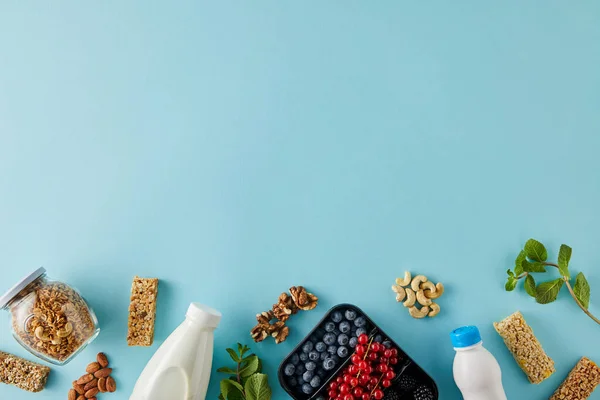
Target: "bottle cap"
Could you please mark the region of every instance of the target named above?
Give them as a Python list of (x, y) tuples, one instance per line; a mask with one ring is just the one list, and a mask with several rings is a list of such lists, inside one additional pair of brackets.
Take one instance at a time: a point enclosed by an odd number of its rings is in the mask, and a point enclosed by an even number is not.
[(476, 326), (465, 326), (458, 328), (451, 332), (450, 335), (453, 347), (458, 348), (462, 348), (472, 346), (482, 341), (481, 336), (479, 331)]
[(203, 305), (199, 303), (191, 303), (187, 310), (186, 317), (190, 318), (195, 321), (207, 327), (212, 328), (217, 328), (220, 322), (222, 315), (220, 312), (210, 307)]
[(23, 278), (18, 282), (10, 289), (6, 293), (0, 297), (0, 309), (2, 309), (18, 294), (26, 287), (45, 273), (47, 271), (42, 267), (40, 267)]

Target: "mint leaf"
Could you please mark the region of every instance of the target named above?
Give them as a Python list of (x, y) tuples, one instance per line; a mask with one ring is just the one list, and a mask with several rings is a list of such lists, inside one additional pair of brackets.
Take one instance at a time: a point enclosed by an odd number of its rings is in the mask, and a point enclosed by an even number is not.
[(547, 261), (547, 250), (543, 244), (534, 239), (529, 239), (526, 243), (524, 247), (524, 251), (527, 257), (532, 260), (540, 262), (541, 261)]
[(555, 280), (539, 284), (536, 289), (536, 301), (541, 304), (547, 304), (555, 301), (562, 286), (564, 282), (562, 278), (560, 278)]
[(527, 275), (524, 285), (525, 290), (530, 296), (535, 298), (536, 296), (536, 285), (535, 280), (532, 275)]
[(546, 272), (546, 270), (544, 264), (540, 262), (530, 262), (526, 260), (524, 260), (522, 264), (523, 270), (526, 272)]
[(229, 379), (230, 383), (234, 386), (241, 392), (243, 392), (244, 389), (243, 389), (242, 385), (235, 380), (233, 379)]
[(267, 375), (263, 374), (256, 374), (247, 379), (245, 386), (246, 398), (248, 400), (271, 400), (271, 388), (269, 387)]
[(259, 367), (260, 365), (258, 357), (254, 355), (254, 356), (249, 357), (245, 366), (240, 371), (240, 375), (243, 377), (247, 377), (257, 372), (258, 372)]
[(570, 279), (570, 275), (568, 267), (571, 258), (572, 250), (568, 245), (562, 244), (559, 251), (558, 257), (558, 261), (559, 269), (560, 273), (568, 279)]
[(241, 389), (241, 385), (236, 382), (232, 381), (228, 379), (223, 379), (220, 383), (221, 396), (226, 400), (243, 400), (244, 398), (243, 393)]
[(517, 276), (521, 275), (524, 271), (522, 265), (523, 261), (527, 260), (526, 259), (526, 255), (524, 250), (521, 250), (515, 261), (515, 267), (514, 272)]
[(239, 355), (243, 357), (243, 346), (242, 344), (238, 342), (237, 345), (237, 349)]
[(234, 362), (238, 363), (241, 361), (239, 357), (236, 352), (232, 349), (231, 348), (227, 348), (226, 351), (227, 351)]
[(216, 372), (228, 374), (233, 374), (234, 376), (237, 372), (234, 370), (230, 368), (226, 367), (222, 367), (216, 370), (218, 371)]
[(580, 272), (576, 277), (576, 281), (573, 290), (577, 298), (584, 308), (589, 308), (590, 291), (590, 287), (588, 282), (583, 273)]
[(509, 269), (507, 271), (508, 276), (511, 277), (515, 277), (515, 273)]
[(518, 282), (516, 278), (512, 277), (509, 277), (505, 285), (505, 290), (508, 291), (512, 291), (516, 288), (517, 282)]

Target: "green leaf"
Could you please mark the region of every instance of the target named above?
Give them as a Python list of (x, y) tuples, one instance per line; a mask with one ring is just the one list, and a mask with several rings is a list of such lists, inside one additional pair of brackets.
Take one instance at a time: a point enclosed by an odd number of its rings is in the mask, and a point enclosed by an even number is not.
[(515, 268), (514, 272), (517, 276), (522, 274), (524, 271), (522, 265), (523, 261), (527, 260), (526, 259), (526, 255), (524, 250), (521, 250), (515, 261)]
[(249, 400), (271, 400), (271, 388), (269, 387), (267, 375), (263, 374), (255, 374), (248, 379), (245, 385), (246, 399)]
[(527, 257), (532, 260), (540, 262), (541, 261), (547, 261), (547, 250), (543, 244), (534, 239), (529, 239), (526, 243), (524, 247), (524, 251)]
[(507, 271), (508, 276), (511, 277), (515, 277), (515, 273), (509, 269)]
[(524, 287), (527, 293), (531, 296), (535, 298), (536, 296), (536, 285), (535, 280), (532, 275), (527, 275), (526, 279), (525, 280)]
[(589, 308), (590, 292), (590, 287), (588, 282), (583, 273), (580, 272), (576, 277), (576, 281), (573, 290), (577, 298), (584, 308)]
[(237, 388), (242, 394), (244, 389), (241, 384), (237, 382), (233, 377), (232, 379), (230, 379), (231, 384)]
[(560, 273), (568, 279), (570, 279), (570, 273), (568, 267), (570, 261), (572, 250), (568, 245), (562, 244), (559, 251), (558, 257), (558, 261), (559, 269)]
[(242, 344), (238, 342), (237, 344), (238, 352), (239, 354), (243, 356), (243, 346)]
[(260, 365), (259, 360), (257, 356), (253, 355), (247, 360), (246, 364), (240, 371), (240, 375), (243, 377), (247, 377), (257, 372), (258, 372), (259, 367)]
[(222, 398), (226, 400), (243, 400), (244, 398), (243, 393), (241, 389), (243, 387), (236, 382), (232, 381), (228, 379), (225, 379), (220, 382), (220, 386), (221, 394)]
[(226, 367), (222, 367), (218, 369), (217, 368), (217, 372), (222, 373), (231, 374), (235, 375), (237, 372), (234, 370), (230, 368)]
[(536, 289), (536, 301), (541, 304), (547, 304), (555, 301), (562, 286), (564, 282), (562, 278), (560, 278), (555, 280), (539, 284)]
[(524, 260), (522, 264), (523, 270), (525, 272), (546, 272), (546, 270), (544, 264), (540, 262), (530, 262), (526, 260)]
[(517, 282), (518, 282), (516, 278), (512, 277), (509, 277), (505, 285), (505, 290), (508, 291), (512, 291), (516, 288)]
[(227, 348), (226, 351), (227, 351), (234, 362), (238, 363), (241, 361), (238, 355), (233, 349), (229, 348)]

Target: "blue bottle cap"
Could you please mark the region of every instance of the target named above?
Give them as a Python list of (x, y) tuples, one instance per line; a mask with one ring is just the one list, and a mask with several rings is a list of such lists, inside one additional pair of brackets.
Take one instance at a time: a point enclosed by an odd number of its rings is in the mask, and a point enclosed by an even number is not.
[(476, 326), (464, 326), (459, 328), (458, 328), (451, 332), (450, 335), (453, 347), (458, 348), (462, 348), (472, 346), (482, 341), (479, 330)]

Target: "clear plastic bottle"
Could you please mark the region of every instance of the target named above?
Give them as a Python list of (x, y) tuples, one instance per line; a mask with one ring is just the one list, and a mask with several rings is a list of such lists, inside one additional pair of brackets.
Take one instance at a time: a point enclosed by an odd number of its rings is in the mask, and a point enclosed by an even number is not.
[(501, 370), (499, 364), (495, 358), (488, 350), (483, 347), (482, 340), (478, 328), (474, 326), (464, 326), (451, 332), (450, 336), (456, 353), (453, 365), (453, 373), (455, 381), (461, 392), (465, 400), (508, 400), (502, 385)]
[(129, 400), (204, 400), (206, 395), (212, 367), (213, 349), (213, 332), (219, 324), (221, 317), (221, 313), (209, 307), (193, 302), (189, 307), (185, 319), (166, 340), (159, 348), (148, 363), (137, 381), (132, 394)]

